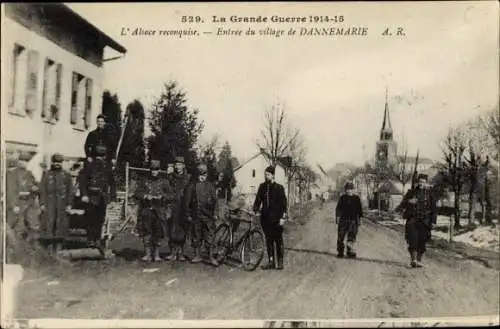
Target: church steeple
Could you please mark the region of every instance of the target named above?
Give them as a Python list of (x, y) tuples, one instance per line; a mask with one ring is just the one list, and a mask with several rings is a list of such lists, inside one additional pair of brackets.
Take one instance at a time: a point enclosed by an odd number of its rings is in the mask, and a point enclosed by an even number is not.
[(384, 111), (384, 116), (382, 126), (380, 133), (380, 140), (388, 141), (392, 141), (393, 137), (393, 131), (391, 126), (390, 119), (388, 103), (388, 90), (386, 86), (385, 108)]

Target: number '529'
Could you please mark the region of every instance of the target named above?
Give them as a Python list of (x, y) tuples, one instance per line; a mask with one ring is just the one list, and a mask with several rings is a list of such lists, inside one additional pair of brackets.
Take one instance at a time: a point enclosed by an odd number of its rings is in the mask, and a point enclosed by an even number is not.
[(202, 18), (199, 16), (182, 16), (181, 18), (181, 22), (184, 23), (198, 23), (202, 22)]

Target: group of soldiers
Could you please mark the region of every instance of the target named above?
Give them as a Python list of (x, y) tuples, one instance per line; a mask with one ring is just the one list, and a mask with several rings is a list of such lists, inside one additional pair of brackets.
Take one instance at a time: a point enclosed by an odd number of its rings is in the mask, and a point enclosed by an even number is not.
[[(433, 193), (427, 184), (428, 176), (420, 173), (417, 177), (417, 184), (413, 187), (405, 194), (401, 203), (395, 208), (395, 212), (401, 212), (404, 219), (406, 219), (405, 228), (405, 239), (407, 243), (410, 256), (410, 265), (414, 268), (418, 268), (423, 267), (423, 256), (426, 251), (426, 244), (430, 240), (432, 227), (436, 222), (437, 216), (436, 199)], [(345, 192), (340, 198), (337, 203), (335, 213), (337, 225), (338, 223), (337, 246), (338, 257), (344, 257), (345, 246), (344, 242), (347, 237), (347, 251), (346, 255), (351, 258), (356, 258), (355, 244), (363, 212), (360, 197), (354, 194), (354, 185), (348, 181), (345, 186)]]

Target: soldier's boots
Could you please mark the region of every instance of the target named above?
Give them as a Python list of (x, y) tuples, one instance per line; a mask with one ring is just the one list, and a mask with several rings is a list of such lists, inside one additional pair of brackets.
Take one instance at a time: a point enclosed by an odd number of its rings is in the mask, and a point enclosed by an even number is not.
[(338, 256), (339, 258), (343, 258), (344, 256), (344, 250), (338, 250)]
[(148, 262), (152, 260), (152, 251), (150, 246), (146, 246), (145, 249), (145, 253), (143, 257), (140, 259), (143, 261)]
[(177, 259), (177, 247), (171, 247), (171, 254), (165, 258), (167, 259), (165, 260), (172, 261), (176, 261)]
[(278, 258), (278, 260), (276, 268), (278, 270), (282, 270), (284, 269), (283, 260), (282, 258)]
[(201, 256), (201, 249), (200, 247), (196, 247), (195, 250), (195, 255), (193, 259), (190, 261), (193, 263), (199, 263), (203, 261), (202, 257)]
[(269, 258), (268, 261), (268, 263), (262, 266), (261, 265), (261, 269), (265, 270), (269, 270), (277, 268), (276, 267), (276, 265), (273, 258)]
[(210, 264), (212, 264), (214, 266), (219, 266), (219, 262), (216, 260), (214, 251), (212, 247), (209, 247), (209, 260)]
[(178, 251), (177, 258), (179, 261), (183, 261), (182, 262), (187, 260), (186, 256), (184, 254), (184, 249), (183, 247), (179, 247)]
[(347, 248), (347, 257), (352, 258), (356, 258), (357, 255), (356, 254), (354, 247), (352, 243), (348, 243)]
[(422, 256), (424, 256), (420, 253), (417, 253), (416, 263), (416, 267), (420, 268), (423, 267), (422, 260)]
[(156, 247), (154, 253), (154, 262), (162, 262), (163, 260), (161, 256), (160, 257), (160, 252), (159, 247)]

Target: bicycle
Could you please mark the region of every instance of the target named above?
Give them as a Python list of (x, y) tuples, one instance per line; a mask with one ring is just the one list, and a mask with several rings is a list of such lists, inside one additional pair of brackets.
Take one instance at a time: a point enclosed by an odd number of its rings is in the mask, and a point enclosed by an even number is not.
[[(255, 227), (252, 218), (254, 215), (244, 210), (229, 210), (225, 216), (227, 220), (218, 226), (215, 232), (215, 254), (216, 259), (220, 264), (225, 260), (227, 256), (235, 251), (240, 250), (240, 261), (246, 271), (253, 271), (259, 266), (264, 256), (265, 246), (263, 233), (259, 229)], [(249, 224), (242, 236), (236, 242), (235, 235), (240, 223), (244, 223)], [(241, 216), (241, 213), (245, 213), (250, 216), (250, 219), (246, 219)], [(252, 260), (252, 252), (255, 256)], [(248, 260), (246, 256), (250, 256)]]

